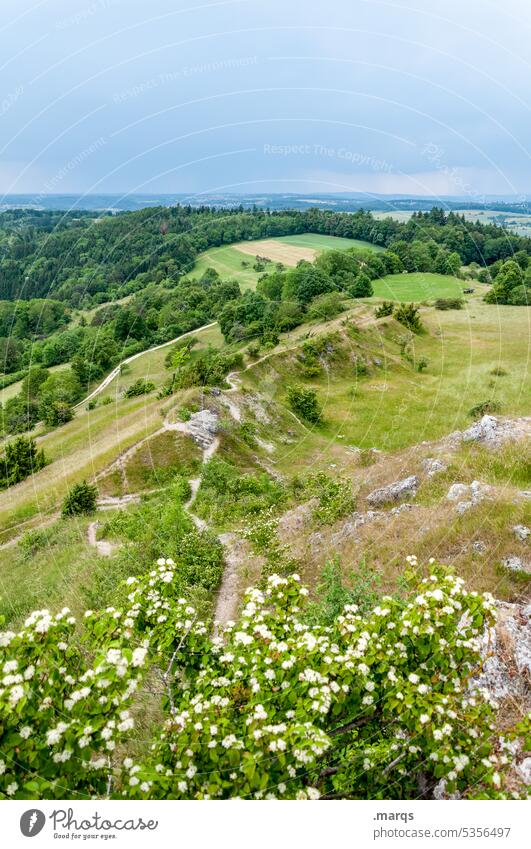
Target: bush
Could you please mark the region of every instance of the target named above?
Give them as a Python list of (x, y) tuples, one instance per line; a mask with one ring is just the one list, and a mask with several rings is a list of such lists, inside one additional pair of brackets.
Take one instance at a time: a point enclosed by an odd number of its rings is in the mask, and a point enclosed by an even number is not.
[(66, 423), (72, 420), (74, 416), (73, 408), (66, 402), (56, 400), (45, 403), (41, 403), (39, 410), (44, 422), (47, 427), (57, 427)]
[(436, 309), (441, 311), (452, 310), (459, 310), (463, 308), (464, 302), (463, 298), (437, 298), (434, 303)]
[(385, 301), (375, 309), (375, 317), (378, 318), (387, 317), (392, 315), (394, 311), (395, 306), (394, 302), (390, 301)]
[(371, 280), (365, 273), (361, 273), (353, 284), (349, 289), (351, 295), (355, 298), (360, 298), (371, 297), (374, 292)]
[(295, 386), (288, 388), (287, 396), (289, 405), (295, 413), (305, 420), (313, 424), (316, 424), (322, 421), (322, 411), (318, 402), (317, 393), (313, 390)]
[(358, 567), (350, 572), (348, 578), (349, 586), (345, 585), (339, 560), (337, 557), (325, 564), (321, 574), (321, 580), (316, 589), (317, 600), (308, 606), (309, 621), (326, 626), (332, 625), (346, 605), (356, 605), (361, 612), (365, 614), (378, 603), (378, 592), (381, 582), (380, 576), (375, 572), (370, 570), (363, 559)]
[(418, 333), (422, 331), (422, 325), (420, 319), (420, 313), (419, 308), (412, 303), (402, 304), (396, 309), (394, 315), (395, 319), (414, 333)]
[(507, 302), (511, 305), (522, 306), (531, 306), (531, 289), (524, 285), (520, 285), (512, 289), (512, 290), (509, 294)]
[(13, 441), (6, 444), (3, 456), (0, 459), (0, 490), (15, 485), (41, 469), (46, 465), (47, 461), (43, 450), (38, 451), (34, 439), (21, 436)]
[(355, 509), (355, 501), (352, 490), (352, 482), (339, 478), (334, 478), (323, 472), (319, 472), (308, 477), (304, 484), (303, 493), (308, 498), (316, 497), (319, 503), (313, 512), (314, 517), (322, 524), (332, 524)]
[(314, 320), (327, 321), (333, 319), (345, 309), (343, 302), (343, 296), (338, 292), (328, 292), (314, 298), (308, 308), (308, 318)]
[(62, 516), (65, 517), (87, 514), (94, 512), (96, 508), (98, 492), (97, 487), (90, 484), (85, 480), (80, 483), (74, 485), (67, 495), (63, 503)]
[(192, 412), (188, 407), (184, 406), (183, 406), (179, 408), (178, 413), (179, 419), (184, 422), (188, 422), (191, 418), (192, 414)]
[(204, 468), (200, 487), (194, 508), (198, 515), (219, 526), (230, 520), (246, 519), (259, 515), (267, 510), (274, 509), (284, 504), (286, 497), (285, 487), (282, 483), (273, 479), (266, 472), (252, 473), (244, 473), (234, 465), (215, 457), (208, 462)]
[(123, 394), (125, 398), (130, 398), (143, 395), (152, 392), (155, 388), (155, 384), (143, 378), (140, 378), (124, 390)]
[(495, 400), (488, 399), (475, 405), (469, 410), (468, 415), (473, 418), (480, 418), (487, 414), (495, 413), (501, 411), (501, 403)]

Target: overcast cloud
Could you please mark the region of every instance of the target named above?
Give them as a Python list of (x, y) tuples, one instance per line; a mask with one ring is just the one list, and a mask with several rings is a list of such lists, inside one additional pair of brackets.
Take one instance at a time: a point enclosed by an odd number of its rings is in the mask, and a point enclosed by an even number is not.
[(531, 194), (530, 142), (531, 70), (528, 47), (531, 40), (531, 4), (522, 0), (507, 0), (503, 5), (482, 0), (423, 0), (331, 0), (228, 0), (224, 2), (169, 0), (2, 0), (0, 31), (0, 190), (4, 193), (37, 192), (300, 192), (365, 191), (379, 193), (463, 195), (479, 201), (484, 194)]

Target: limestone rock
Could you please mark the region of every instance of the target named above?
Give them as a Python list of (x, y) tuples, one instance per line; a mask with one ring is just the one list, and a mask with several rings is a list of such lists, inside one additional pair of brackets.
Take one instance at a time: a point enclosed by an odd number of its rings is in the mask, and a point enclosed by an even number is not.
[(450, 501), (458, 501), (466, 497), (470, 494), (470, 489), (468, 485), (460, 483), (452, 484), (448, 491), (446, 498)]
[(367, 501), (373, 505), (380, 505), (388, 502), (399, 501), (407, 497), (415, 497), (419, 483), (418, 476), (412, 475), (411, 476), (384, 487), (379, 488), (371, 492), (367, 497)]
[(447, 469), (447, 465), (441, 461), (437, 459), (433, 458), (427, 458), (422, 461), (423, 468), (427, 475), (431, 477)]
[(501, 699), (511, 696), (526, 700), (528, 704), (531, 699), (531, 606), (497, 602), (497, 621), (495, 627), (484, 635), (482, 653), (485, 660), (481, 673), (474, 681), (472, 686), (486, 689), (494, 699)]
[(187, 424), (187, 431), (195, 442), (205, 449), (212, 444), (219, 429), (219, 418), (217, 414), (207, 409), (192, 414)]
[(513, 529), (514, 534), (519, 541), (524, 541), (527, 539), (531, 532), (529, 528), (523, 525), (515, 525)]
[[(513, 420), (503, 420), (491, 415), (486, 415), (460, 434), (460, 439), (465, 442), (475, 441), (484, 444), (488, 447), (494, 448), (508, 441), (517, 440), (531, 436), (531, 417), (525, 417)], [(451, 439), (456, 437), (458, 434), (452, 434)]]
[(531, 785), (531, 757), (526, 757), (516, 768), (519, 775), (523, 781), (527, 786)]
[(502, 563), (504, 567), (512, 571), (517, 572), (531, 573), (531, 563), (528, 562), (515, 555), (510, 555), (503, 560)]

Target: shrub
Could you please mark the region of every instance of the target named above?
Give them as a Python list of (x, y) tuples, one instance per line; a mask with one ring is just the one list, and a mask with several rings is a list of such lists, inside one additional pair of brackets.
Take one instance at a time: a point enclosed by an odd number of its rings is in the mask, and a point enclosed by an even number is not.
[(343, 302), (343, 296), (338, 292), (328, 292), (320, 295), (314, 298), (308, 308), (308, 317), (313, 320), (326, 321), (333, 319), (345, 309)]
[(280, 337), (277, 331), (272, 329), (268, 329), (263, 332), (260, 341), (260, 345), (269, 350), (279, 345)]
[(480, 418), (487, 414), (500, 412), (501, 408), (501, 404), (496, 400), (489, 399), (475, 405), (469, 410), (468, 415), (473, 418)]
[(371, 280), (365, 273), (361, 273), (349, 289), (351, 295), (355, 298), (360, 298), (371, 297), (374, 292)]
[(354, 359), (354, 371), (357, 377), (366, 376), (369, 372), (367, 364), (364, 359), (360, 356), (356, 356)]
[(322, 417), (322, 411), (317, 398), (317, 393), (313, 390), (295, 386), (288, 387), (288, 402), (292, 410), (303, 419), (313, 424), (321, 423)]
[(508, 375), (508, 371), (501, 367), (496, 367), (490, 371), (491, 375), (500, 377), (502, 376), (506, 376)]
[(286, 494), (284, 485), (264, 472), (254, 473), (244, 473), (236, 467), (225, 461), (215, 457), (204, 467), (202, 480), (194, 508), (201, 517), (209, 520), (215, 524), (220, 525), (230, 519), (235, 520), (259, 515), (267, 510), (277, 508), (285, 502)]
[(463, 298), (437, 298), (434, 303), (436, 309), (444, 311), (449, 310), (459, 310), (463, 308), (464, 302)]
[(97, 487), (90, 484), (85, 480), (80, 483), (74, 485), (70, 490), (63, 503), (62, 512), (63, 517), (93, 513), (96, 507), (98, 492)]
[(124, 390), (123, 394), (125, 398), (130, 398), (143, 395), (152, 392), (155, 388), (155, 384), (143, 378), (140, 378)]
[(531, 306), (531, 289), (524, 285), (520, 285), (512, 289), (512, 290), (509, 294), (507, 302), (511, 305), (522, 306)]
[(316, 497), (319, 503), (313, 512), (314, 517), (322, 524), (332, 524), (340, 518), (351, 512), (355, 509), (355, 501), (352, 491), (352, 481), (332, 477), (324, 472), (319, 472), (308, 477), (304, 485), (304, 496), (309, 497)]
[(420, 315), (419, 308), (412, 303), (402, 304), (396, 309), (394, 315), (395, 319), (414, 333), (418, 333), (422, 331), (422, 325), (420, 319)]
[[(248, 589), (239, 617), (215, 639), (180, 592), (175, 561), (163, 558), (146, 575), (128, 579), (126, 606), (87, 613), (79, 625), (66, 608), (55, 617), (46, 610), (34, 611), (17, 633), (4, 632), (0, 641), (0, 662), (5, 674), (0, 700), (2, 744), (0, 795), (16, 799), (113, 798), (119, 799), (342, 798), (412, 799), (421, 794), (428, 796), (442, 779), (446, 793), (476, 798), (504, 798), (504, 779), (512, 765), (498, 755), (500, 744), (493, 704), (473, 682), (481, 668), (480, 639), (496, 620), (492, 597), (469, 591), (449, 571), (430, 562), (428, 577), (417, 583), (405, 601), (385, 596), (375, 608), (361, 614), (355, 605), (332, 600), (338, 610), (327, 625), (308, 623), (307, 592), (296, 574), (285, 579), (272, 574), (263, 590)], [(146, 697), (145, 680), (160, 721), (141, 732), (146, 744), (139, 748), (135, 716), (142, 711)], [(519, 723), (514, 734), (529, 735), (529, 722)]]
[(45, 403), (41, 403), (39, 410), (44, 422), (47, 427), (57, 427), (72, 420), (74, 416), (73, 408), (66, 402), (56, 400)]
[(3, 456), (0, 457), (0, 490), (15, 485), (41, 469), (46, 465), (47, 461), (43, 450), (38, 451), (34, 439), (21, 436), (13, 441), (6, 444)]
[(350, 572), (348, 578), (349, 586), (345, 585), (339, 559), (336, 557), (326, 563), (321, 573), (321, 580), (316, 589), (317, 600), (308, 606), (309, 622), (314, 622), (325, 626), (332, 625), (346, 605), (356, 605), (363, 614), (368, 613), (376, 604), (378, 600), (378, 592), (381, 582), (380, 576), (369, 568), (363, 559), (358, 567)]
[(375, 309), (375, 317), (378, 318), (387, 317), (392, 315), (394, 311), (395, 306), (394, 302), (390, 301), (385, 301)]

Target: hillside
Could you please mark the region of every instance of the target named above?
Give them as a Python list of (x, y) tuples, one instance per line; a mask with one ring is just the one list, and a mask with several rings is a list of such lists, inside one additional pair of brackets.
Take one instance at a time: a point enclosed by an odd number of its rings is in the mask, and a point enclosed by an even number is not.
[[(215, 773), (208, 743), (186, 720), (191, 703), (208, 701), (209, 723), (250, 753), (257, 744), (250, 731), (269, 709), (289, 736), (290, 759), (308, 737), (297, 718), (323, 746), (295, 767), (296, 791), (287, 786), (280, 796), (364, 797), (335, 734), (349, 734), (349, 750), (361, 771), (379, 784), (382, 798), (394, 798), (396, 782), (415, 775), (434, 751), (432, 736), (421, 737), (426, 718), (446, 711), (466, 717), (465, 727), (482, 729), (477, 744), (465, 731), (454, 744), (471, 765), (456, 777), (435, 765), (404, 784), (404, 795), (443, 798), (454, 792), (470, 798), (522, 795), (527, 747), (519, 724), (531, 707), (529, 684), (531, 650), (526, 616), (531, 600), (529, 541), (531, 522), (528, 308), (488, 301), (494, 286), (472, 277), (474, 291), (463, 297), (466, 281), (450, 273), (453, 261), (446, 249), (433, 250), (429, 260), (447, 270), (381, 274), (418, 251), (416, 244), (399, 254), (356, 247), (326, 251), (308, 237), (302, 245), (274, 239), (285, 249), (316, 250), (314, 258), (271, 267), (265, 254), (239, 253), (266, 265), (246, 292), (211, 271), (173, 287), (153, 287), (96, 318), (94, 339), (107, 340), (121, 328), (121, 313), (143, 299), (145, 329), (161, 315), (171, 328), (176, 314), (194, 310), (193, 327), (128, 356), (101, 368), (71, 419), (56, 426), (37, 424), (33, 431), (36, 450), (44, 449), (45, 467), (0, 491), (0, 540), (3, 567), (0, 612), (20, 657), (30, 658), (41, 619), (55, 623), (39, 649), (42, 668), (55, 663), (56, 639), (67, 648), (68, 679), (59, 680), (51, 667), (46, 680), (79, 715), (79, 722), (99, 728), (100, 704), (85, 683), (101, 675), (127, 716), (118, 716), (111, 734), (127, 757), (113, 759), (111, 784), (121, 793), (146, 798), (232, 796), (239, 785), (243, 794), (261, 799), (269, 776), (258, 749), (252, 766), (228, 744), (218, 757), (237, 778), (202, 781), (192, 772), (193, 791), (181, 788), (161, 725), (170, 730), (171, 747), (187, 745), (206, 772)], [(398, 724), (405, 740), (422, 739), (397, 770), (393, 738), (381, 732), (382, 724)], [(85, 479), (94, 488), (95, 504), (63, 516), (65, 501)], [(309, 656), (324, 679), (298, 708)], [(524, 286), (511, 260), (499, 266), (495, 286)], [(97, 769), (92, 778), (74, 777), (79, 791), (102, 795), (103, 779)], [(472, 702), (465, 696), (472, 675), (490, 696)], [(58, 378), (30, 371), (23, 383), (30, 399), (36, 373), (45, 388)], [(148, 739), (170, 772), (165, 786), (146, 744)], [(517, 735), (511, 759), (503, 760), (499, 734)], [(71, 615), (87, 625), (84, 641), (95, 648), (81, 651)], [(368, 670), (360, 684), (349, 672), (350, 656)], [(478, 745), (491, 753), (488, 771), (471, 756)], [(143, 781), (131, 785), (128, 761), (139, 763)], [(293, 777), (286, 766), (276, 764), (278, 786)], [(225, 701), (221, 711), (206, 693), (219, 687)], [(100, 738), (94, 737), (85, 756), (101, 756)], [(330, 660), (313, 653), (315, 646), (331, 644)], [(456, 667), (460, 676), (451, 693), (445, 682)], [(47, 618), (67, 606), (64, 623)], [(346, 687), (344, 700), (325, 681)], [(400, 628), (406, 644), (390, 637), (393, 628)], [(109, 665), (115, 656), (123, 672), (115, 675)], [(53, 797), (55, 788), (46, 784), (38, 793)], [(366, 634), (373, 634), (377, 651), (367, 646)], [(288, 667), (279, 660), (289, 645)], [(487, 635), (495, 649), (480, 648)], [(361, 712), (368, 722), (350, 725)]]

